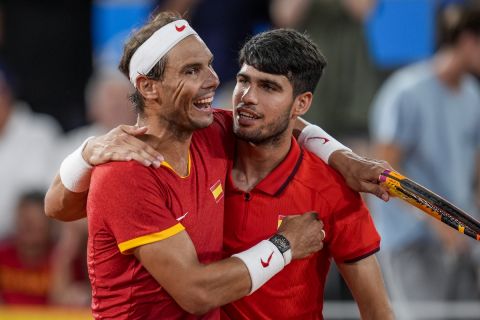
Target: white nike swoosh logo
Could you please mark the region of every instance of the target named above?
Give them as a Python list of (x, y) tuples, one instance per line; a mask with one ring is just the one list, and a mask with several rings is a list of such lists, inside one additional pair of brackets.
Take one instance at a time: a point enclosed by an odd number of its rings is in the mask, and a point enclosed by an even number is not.
[(189, 212), (186, 212), (185, 214), (181, 216), (176, 219), (178, 221), (180, 221), (186, 217)]

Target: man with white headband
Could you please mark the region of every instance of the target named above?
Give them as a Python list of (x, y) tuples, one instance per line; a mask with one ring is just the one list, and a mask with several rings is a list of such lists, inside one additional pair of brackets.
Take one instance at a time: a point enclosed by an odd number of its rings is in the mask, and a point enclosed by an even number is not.
[[(128, 74), (137, 90), (133, 98), (138, 111), (138, 124), (149, 126), (145, 141), (157, 150), (161, 150), (164, 158), (160, 168), (146, 167), (136, 162), (113, 162), (98, 166), (93, 170), (87, 206), (89, 235), (88, 246), (88, 266), (92, 289), (92, 307), (94, 317), (100, 319), (189, 319), (199, 315), (206, 319), (217, 319), (221, 316), (218, 307), (253, 292), (295, 259), (305, 257), (322, 248), (323, 226), (314, 213), (307, 213), (287, 221), (279, 230), (257, 244), (235, 256), (222, 260), (224, 197), (225, 179), (234, 144), (231, 115), (224, 111), (213, 112), (211, 102), (219, 81), (211, 66), (212, 54), (186, 21), (171, 13), (160, 13), (133, 35), (126, 45), (120, 67), (123, 73)], [(60, 169), (61, 180), (68, 185), (69, 165), (67, 160)]]

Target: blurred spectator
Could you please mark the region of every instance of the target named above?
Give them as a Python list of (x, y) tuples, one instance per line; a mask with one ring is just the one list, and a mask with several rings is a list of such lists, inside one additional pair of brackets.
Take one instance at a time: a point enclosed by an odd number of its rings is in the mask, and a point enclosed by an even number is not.
[(11, 304), (47, 304), (50, 290), (51, 271), (50, 260), (52, 244), (52, 221), (45, 216), (43, 202), (45, 193), (39, 192), (32, 192), (21, 195), (16, 211), (15, 227), (10, 238), (3, 240), (0, 244), (0, 303)]
[(133, 88), (127, 78), (117, 70), (110, 70), (106, 69), (98, 72), (92, 75), (87, 84), (85, 92), (86, 110), (88, 119), (90, 124), (73, 130), (68, 133), (63, 140), (61, 150), (59, 154), (61, 160), (86, 139), (91, 136), (103, 135), (118, 125), (123, 124), (134, 124), (136, 120), (136, 115), (128, 97)]
[[(478, 170), (480, 143), (480, 88), (478, 82), (469, 73), (480, 74), (480, 7), (451, 5), (440, 12), (440, 48), (432, 59), (399, 70), (384, 85), (378, 94), (374, 103), (371, 127), (378, 157), (389, 161), (392, 166), (408, 176), (478, 217), (479, 188), (474, 183), (480, 176)], [(476, 283), (475, 269), (480, 265), (480, 261), (473, 261), (472, 252), (479, 245), (433, 219), (427, 218), (399, 201), (393, 200), (387, 204), (376, 201), (372, 202), (378, 228), (382, 236), (382, 251), (381, 255), (386, 282), (390, 288), (393, 300), (421, 301), (430, 300), (439, 301), (480, 298), (480, 288)]]
[(61, 224), (60, 236), (55, 249), (52, 262), (52, 269), (50, 298), (51, 303), (57, 305), (81, 307), (89, 306), (91, 302), (91, 290), (86, 263), (86, 250), (88, 233), (86, 219)]
[[(136, 115), (128, 98), (132, 90), (132, 86), (123, 74), (115, 70), (103, 70), (93, 75), (87, 85), (85, 95), (87, 113), (91, 124), (74, 130), (67, 134), (58, 153), (61, 158), (68, 154), (90, 136), (96, 136), (104, 134), (118, 125), (123, 124), (134, 124)], [(59, 305), (80, 306), (86, 306), (90, 304), (91, 298), (91, 291), (86, 266), (86, 243), (88, 234), (86, 220), (61, 224), (60, 239), (56, 248), (53, 263), (54, 275), (52, 279), (53, 290), (52, 295), (52, 302)]]
[(91, 0), (71, 0), (67, 1), (59, 0), (40, 1), (34, 0), (1, 0), (0, 5), (0, 53), (18, 78), (18, 97), (30, 104), (34, 111), (38, 112), (47, 113), (55, 117), (65, 129), (69, 130), (85, 123), (83, 95), (84, 86), (91, 72), (91, 37), (90, 28)]
[[(319, 125), (329, 132), (340, 138), (363, 137), (366, 141), (368, 118), (368, 109), (379, 84), (380, 76), (374, 66), (368, 51), (364, 32), (363, 23), (376, 4), (376, 0), (273, 0), (271, 10), (273, 22), (280, 27), (294, 27), (308, 32), (327, 58), (328, 62), (323, 82), (317, 88), (313, 102), (313, 106), (304, 118)], [(353, 146), (358, 151), (359, 147)], [(346, 142), (351, 145), (351, 141)]]
[(13, 229), (13, 222), (15, 202), (19, 195), (27, 188), (46, 188), (52, 179), (58, 165), (53, 151), (60, 129), (57, 123), (49, 116), (32, 113), (27, 104), (16, 100), (9, 81), (5, 68), (0, 68), (0, 177), (4, 183), (0, 188), (0, 239)]

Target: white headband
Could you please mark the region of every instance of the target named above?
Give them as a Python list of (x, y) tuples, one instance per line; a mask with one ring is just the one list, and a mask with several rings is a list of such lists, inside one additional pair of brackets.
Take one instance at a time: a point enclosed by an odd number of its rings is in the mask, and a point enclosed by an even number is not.
[(144, 75), (148, 74), (158, 61), (171, 49), (179, 42), (189, 35), (195, 35), (197, 34), (190, 26), (186, 20), (176, 20), (162, 27), (158, 30), (139, 47), (132, 56), (129, 66), (129, 73), (130, 81), (136, 88), (136, 80), (139, 75)]

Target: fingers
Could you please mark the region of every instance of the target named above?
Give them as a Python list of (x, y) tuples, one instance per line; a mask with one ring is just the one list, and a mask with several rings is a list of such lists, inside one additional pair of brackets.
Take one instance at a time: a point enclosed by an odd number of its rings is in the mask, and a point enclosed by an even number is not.
[(127, 161), (134, 160), (145, 166), (153, 165), (155, 167), (160, 167), (162, 161), (164, 161), (164, 157), (151, 146), (136, 137), (146, 133), (147, 129), (146, 127), (140, 127), (124, 125), (120, 125), (103, 136), (95, 138), (95, 142), (93, 146), (87, 145), (90, 157), (89, 156), (89, 161), (93, 166), (112, 161)]
[(370, 193), (381, 199), (386, 202), (389, 201), (390, 196), (386, 189), (385, 189), (380, 185), (379, 185), (377, 181), (376, 183), (370, 182), (362, 182), (360, 185), (360, 190), (358, 191), (363, 192)]
[(120, 125), (118, 128), (122, 131), (130, 135), (136, 136), (145, 134), (147, 132), (148, 128), (145, 126), (142, 127), (125, 125)]
[(123, 143), (119, 146), (122, 147), (127, 151), (131, 153), (135, 153), (142, 158), (143, 158), (153, 164), (155, 161), (161, 162), (165, 160), (162, 154), (161, 154), (152, 147), (146, 143), (132, 136), (127, 136), (123, 138)]

